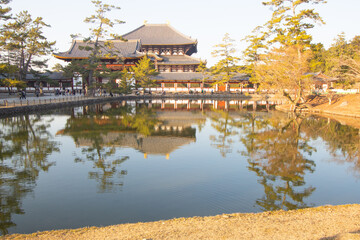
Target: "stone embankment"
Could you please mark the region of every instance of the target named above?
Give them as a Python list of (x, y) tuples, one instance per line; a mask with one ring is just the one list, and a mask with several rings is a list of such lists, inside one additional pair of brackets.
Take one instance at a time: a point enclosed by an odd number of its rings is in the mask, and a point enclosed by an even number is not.
[(30, 97), (22, 100), (15, 98), (6, 99), (4, 98), (0, 99), (0, 116), (9, 116), (19, 114), (36, 112), (46, 110), (50, 110), (67, 107), (72, 107), (86, 105), (97, 104), (115, 101), (143, 100), (162, 99), (191, 99), (196, 100), (203, 99), (226, 100), (234, 99), (255, 100), (259, 101), (262, 100), (269, 100), (273, 98), (273, 96), (267, 95), (260, 95), (254, 94), (250, 95), (232, 94), (169, 94), (167, 95), (124, 95), (109, 97), (111, 96), (99, 96), (95, 97), (79, 96), (48, 96), (36, 98), (37, 97)]

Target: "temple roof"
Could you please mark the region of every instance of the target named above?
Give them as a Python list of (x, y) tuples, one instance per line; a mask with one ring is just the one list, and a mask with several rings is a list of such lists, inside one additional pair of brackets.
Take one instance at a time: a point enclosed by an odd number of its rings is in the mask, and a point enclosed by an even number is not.
[(163, 60), (158, 62), (158, 65), (187, 65), (196, 64), (200, 64), (200, 59), (195, 58), (185, 55), (162, 55), (159, 57), (163, 59)]
[(179, 32), (168, 24), (144, 24), (138, 28), (128, 33), (121, 36), (126, 39), (141, 39), (142, 45), (182, 45), (197, 44), (197, 40), (195, 40)]
[[(149, 136), (145, 137), (140, 134), (136, 133), (126, 133), (110, 132), (105, 134), (101, 134), (102, 141), (104, 146), (121, 147), (129, 147), (137, 150), (144, 153), (158, 155), (165, 155), (173, 152), (177, 149), (185, 145), (195, 142), (195, 138), (163, 136)], [(81, 146), (92, 146), (93, 142), (91, 140), (84, 138), (79, 138), (77, 143)]]
[(325, 82), (323, 83), (330, 82), (335, 82), (339, 80), (340, 79), (330, 77), (320, 72), (316, 72), (318, 73), (310, 73), (304, 74), (312, 77), (314, 81)]
[[(199, 81), (203, 79), (203, 77), (202, 73), (198, 72), (161, 72), (161, 73), (153, 77), (152, 78), (156, 80), (167, 80), (184, 81), (195, 80), (199, 80)], [(241, 74), (239, 73), (237, 74), (231, 78), (231, 81), (245, 81), (249, 80), (249, 77), (245, 74)], [(206, 76), (209, 77), (209, 80), (213, 80), (211, 76)]]
[(202, 74), (198, 72), (161, 72), (161, 73), (151, 78), (158, 80), (175, 80), (179, 81), (184, 80), (182, 81), (195, 80), (201, 80), (202, 78)]
[(60, 80), (65, 80), (72, 79), (72, 77), (65, 76), (62, 72), (48, 72), (44, 73), (39, 74), (41, 75), (30, 74), (26, 74), (26, 80), (39, 80), (43, 79)]
[[(120, 58), (136, 58), (144, 56), (145, 54), (140, 52), (141, 43), (138, 39), (136, 40), (123, 41), (121, 40), (112, 40), (108, 42), (112, 44), (108, 44), (107, 45), (108, 41), (100, 41), (100, 49), (102, 53), (102, 58), (106, 58), (106, 59), (119, 57)], [(95, 44), (92, 42), (85, 42), (81, 40), (74, 40), (69, 50), (65, 52), (55, 53), (54, 56), (59, 59), (84, 59), (88, 58), (92, 51), (85, 48), (92, 48)]]

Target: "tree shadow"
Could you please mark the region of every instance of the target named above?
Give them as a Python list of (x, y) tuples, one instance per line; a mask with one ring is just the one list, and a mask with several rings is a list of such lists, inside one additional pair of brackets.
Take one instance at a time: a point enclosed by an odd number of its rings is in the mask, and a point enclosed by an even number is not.
[(356, 231), (355, 231), (347, 233), (343, 233), (328, 237), (321, 238), (320, 240), (351, 240), (360, 239), (360, 230)]

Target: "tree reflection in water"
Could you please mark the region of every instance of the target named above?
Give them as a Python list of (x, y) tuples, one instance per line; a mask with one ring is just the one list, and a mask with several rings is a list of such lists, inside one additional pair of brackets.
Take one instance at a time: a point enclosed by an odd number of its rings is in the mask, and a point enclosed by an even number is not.
[[(281, 118), (276, 114), (272, 114), (272, 117), (265, 119), (259, 118), (255, 121), (253, 115), (249, 119), (249, 124), (252, 126), (250, 131), (242, 137), (242, 141), (250, 144), (245, 145), (247, 148), (247, 153), (249, 165), (248, 169), (255, 172), (259, 178), (259, 182), (264, 188), (264, 196), (255, 203), (265, 211), (283, 209), (287, 210), (307, 207), (312, 206), (304, 203), (305, 198), (309, 197), (315, 190), (312, 186), (306, 187), (306, 183), (304, 179), (306, 172), (314, 173), (315, 167), (315, 162), (304, 156), (308, 155), (317, 150), (309, 145), (309, 138), (302, 136), (300, 131), (304, 118), (294, 115), (288, 119)], [(255, 131), (254, 124), (256, 121), (258, 128)]]
[(233, 139), (231, 137), (239, 133), (236, 131), (238, 124), (229, 114), (229, 111), (223, 110), (213, 109), (210, 114), (207, 115), (211, 121), (211, 125), (220, 135), (210, 135), (210, 139), (212, 142), (212, 146), (220, 150), (222, 157), (226, 157), (226, 153), (227, 154), (232, 152)]
[(256, 205), (260, 206), (262, 210), (266, 211), (282, 209), (288, 210), (309, 207), (314, 205), (305, 203), (305, 199), (309, 197), (316, 189), (311, 186), (306, 186), (305, 175), (315, 171), (316, 163), (309, 157), (316, 151), (315, 147), (310, 145), (310, 140), (320, 138), (327, 143), (328, 150), (333, 156), (332, 160), (341, 163), (347, 162), (353, 164), (352, 170), (359, 178), (360, 174), (360, 130), (332, 121), (321, 118), (300, 116), (295, 114), (286, 115), (275, 111), (267, 113), (252, 111), (239, 111), (235, 118), (230, 115), (228, 110), (213, 109), (211, 113), (205, 113), (211, 119), (211, 126), (220, 134), (210, 136), (212, 146), (218, 149), (223, 157), (232, 152), (234, 145), (233, 136), (240, 134), (240, 139), (246, 150), (240, 153), (247, 158), (249, 170), (255, 172), (259, 178), (259, 182), (264, 188), (265, 195), (256, 201)]
[(240, 153), (247, 157), (249, 165), (248, 169), (254, 172), (260, 178), (258, 182), (264, 187), (264, 196), (255, 203), (265, 211), (283, 209), (287, 210), (308, 207), (313, 205), (305, 204), (304, 200), (316, 190), (310, 186), (306, 187), (306, 183), (304, 179), (306, 172), (312, 173), (315, 169), (315, 162), (305, 157), (306, 156), (317, 150), (309, 145), (309, 138), (301, 135), (301, 127), (304, 119), (295, 115), (285, 119), (283, 114), (254, 112), (250, 112), (246, 111), (238, 112), (237, 119), (229, 116), (229, 112), (225, 110), (212, 110), (214, 111), (211, 115), (212, 127), (219, 132), (219, 136), (210, 136), (214, 146), (219, 149), (223, 157), (228, 153), (232, 152), (233, 145), (230, 136), (240, 134), (240, 140), (247, 150)]
[[(82, 152), (84, 156), (75, 158), (75, 162), (85, 162), (89, 161), (93, 162), (94, 171), (89, 172), (89, 178), (94, 179), (99, 183), (99, 192), (107, 192), (119, 189), (123, 186), (123, 178), (128, 172), (120, 167), (122, 163), (129, 159), (129, 156), (118, 156), (117, 151), (120, 147), (116, 147), (117, 143), (126, 137), (126, 133), (135, 132), (145, 137), (151, 135), (157, 122), (155, 113), (150, 109), (143, 107), (135, 108), (128, 105), (123, 106), (117, 103), (112, 103), (110, 109), (104, 111), (102, 105), (98, 105), (85, 108), (83, 114), (69, 119), (63, 133), (72, 136), (75, 142), (78, 146), (82, 146)], [(111, 133), (115, 133), (116, 137), (112, 138), (108, 137)], [(136, 140), (141, 142), (141, 136)]]
[(350, 126), (340, 124), (339, 122), (317, 117), (311, 117), (306, 120), (303, 128), (303, 132), (308, 136), (314, 139), (319, 138), (323, 139), (327, 144), (327, 149), (333, 155), (332, 161), (340, 163), (349, 163), (352, 165), (350, 169), (354, 174), (358, 178), (360, 178), (360, 129), (357, 129)]
[(49, 124), (52, 120), (46, 121), (39, 116), (20, 116), (0, 120), (1, 125), (0, 136), (0, 172), (1, 176), (0, 183), (0, 227), (2, 234), (7, 234), (10, 227), (17, 226), (12, 220), (12, 214), (25, 214), (21, 201), (28, 193), (32, 192), (36, 184), (36, 181), (41, 171), (47, 171), (51, 166), (55, 165), (55, 162), (49, 162), (48, 157), (54, 152), (59, 152), (58, 143), (52, 140), (53, 136), (48, 131)]
[[(244, 150), (240, 152), (247, 159), (247, 168), (256, 175), (264, 191), (254, 203), (263, 210), (292, 209), (314, 206), (307, 201), (316, 189), (306, 182), (306, 175), (315, 171), (316, 165), (310, 157), (316, 150), (312, 144), (316, 139), (321, 138), (332, 155), (332, 161), (339, 163), (347, 163), (356, 176), (360, 178), (360, 139), (359, 130), (327, 119), (284, 114), (272, 111), (268, 113), (252, 111), (217, 110), (209, 111), (205, 109), (203, 113), (210, 121), (212, 130), (217, 132), (211, 136), (211, 146), (219, 150), (222, 157), (228, 157), (233, 150), (238, 148), (237, 141), (241, 142)], [(128, 146), (141, 151), (142, 142), (151, 141), (156, 137), (164, 137), (164, 141), (169, 142), (169, 137), (177, 140), (177, 144), (188, 144), (195, 141), (196, 131), (190, 124), (180, 130), (168, 130), (165, 116), (159, 122), (155, 110), (145, 106), (133, 106), (117, 103), (84, 107), (81, 115), (73, 112), (62, 132), (72, 137), (76, 145), (82, 148), (82, 152), (74, 161), (88, 163), (94, 167), (88, 173), (89, 178), (98, 184), (98, 191), (105, 192), (121, 190), (127, 172), (123, 164), (130, 157), (119, 152), (122, 146)], [(1, 119), (0, 138), (0, 228), (3, 234), (8, 233), (8, 229), (17, 225), (13, 221), (13, 214), (25, 214), (22, 205), (23, 198), (33, 191), (40, 172), (46, 171), (56, 163), (47, 160), (53, 152), (59, 151), (58, 144), (47, 130), (51, 121), (36, 115)], [(137, 142), (130, 146), (123, 143), (130, 139)], [(167, 151), (177, 149), (170, 145)], [(203, 117), (193, 119), (201, 119), (200, 124), (204, 123)], [(208, 129), (206, 124), (204, 129)]]
[(271, 112), (271, 115), (263, 115), (254, 112), (246, 114), (242, 124), (244, 134), (242, 135), (241, 140), (246, 148), (242, 155), (247, 156), (249, 165), (248, 169), (256, 173), (259, 178), (259, 183), (263, 185), (265, 196), (255, 202), (264, 211), (283, 209), (287, 210), (314, 206), (311, 204), (307, 204), (303, 201), (316, 190), (310, 186), (306, 187), (305, 177), (306, 173), (311, 173), (315, 171), (316, 163), (308, 158), (316, 149), (309, 144), (311, 139), (322, 138), (323, 141), (327, 143), (328, 150), (333, 156), (332, 160), (340, 163), (345, 162), (353, 163), (353, 170), (359, 177), (360, 169), (359, 151), (360, 143), (359, 130), (351, 127), (342, 125), (338, 122), (310, 116), (305, 117), (291, 114), (286, 117), (282, 114), (277, 112)]

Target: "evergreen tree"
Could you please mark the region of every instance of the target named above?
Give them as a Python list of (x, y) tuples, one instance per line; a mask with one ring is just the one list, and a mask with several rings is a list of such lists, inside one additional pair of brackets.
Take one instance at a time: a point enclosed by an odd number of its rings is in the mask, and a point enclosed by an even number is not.
[(337, 37), (332, 45), (326, 52), (325, 60), (326, 66), (326, 71), (325, 73), (333, 77), (338, 78), (337, 84), (344, 88), (348, 88), (354, 86), (358, 83), (360, 89), (360, 43), (360, 37), (356, 36), (349, 42), (346, 40), (344, 32)]
[[(261, 27), (258, 27), (260, 34), (249, 37), (251, 43), (245, 54), (250, 61), (248, 63), (252, 74), (251, 81), (263, 85), (261, 88), (270, 87), (277, 91), (281, 91), (283, 95), (289, 99), (293, 105), (295, 110), (305, 95), (309, 93), (310, 82), (309, 78), (306, 74), (309, 70), (309, 64), (312, 55), (311, 50), (311, 46), (312, 36), (308, 31), (314, 27), (314, 23), (324, 23), (319, 14), (313, 9), (308, 9), (307, 6), (315, 4), (326, 3), (326, 0), (270, 0), (263, 2), (263, 5), (268, 6), (272, 9), (273, 13), (271, 19)], [(313, 58), (312, 66), (316, 66), (315, 58)]]
[(148, 88), (155, 86), (156, 80), (151, 77), (159, 74), (154, 67), (153, 64), (150, 59), (146, 56), (140, 59), (140, 60), (135, 66), (131, 67), (131, 72), (133, 72), (133, 76), (136, 82), (139, 86), (143, 88), (145, 95), (145, 89)]
[(5, 21), (11, 18), (11, 14), (9, 14), (11, 10), (11, 9), (12, 8), (8, 7), (5, 6), (11, 2), (11, 0), (0, 0), (0, 21), (6, 20)]
[(47, 60), (43, 58), (52, 52), (55, 42), (49, 42), (43, 34), (43, 27), (51, 27), (45, 23), (41, 17), (37, 17), (34, 21), (28, 11), (22, 11), (10, 22), (6, 23), (3, 27), (0, 38), (0, 46), (2, 47), (4, 59), (8, 65), (17, 67), (18, 71), (15, 75), (15, 79), (22, 81), (26, 80), (26, 75), (29, 73), (35, 73), (40, 69), (47, 66), (46, 64)]
[[(122, 24), (126, 22), (116, 19), (112, 20), (105, 15), (112, 10), (118, 10), (121, 8), (113, 5), (106, 4), (99, 0), (93, 0), (92, 2), (96, 9), (94, 14), (84, 20), (84, 22), (89, 23), (94, 25), (94, 27), (90, 28), (90, 36), (83, 40), (89, 44), (85, 49), (85, 50), (89, 51), (89, 58), (83, 61), (79, 61), (76, 65), (82, 68), (86, 67), (86, 72), (84, 75), (89, 81), (90, 88), (87, 94), (92, 95), (96, 94), (93, 88), (95, 82), (96, 82), (95, 78), (100, 76), (105, 71), (110, 71), (106, 67), (104, 63), (100, 62), (102, 57), (118, 57), (116, 51), (109, 51), (109, 49), (112, 49), (112, 45), (111, 41), (107, 41), (106, 40), (104, 44), (100, 44), (101, 39), (105, 39), (106, 37), (110, 36), (115, 39), (122, 39), (121, 37), (115, 34), (110, 34), (109, 30), (114, 27), (115, 24)], [(121, 61), (120, 58), (117, 58), (118, 61)], [(76, 35), (72, 37), (78, 37)], [(106, 49), (106, 51), (102, 50)]]
[(226, 85), (226, 90), (229, 91), (229, 86), (230, 80), (238, 73), (239, 67), (236, 65), (240, 59), (234, 56), (236, 50), (234, 44), (233, 45), (234, 40), (230, 38), (229, 34), (226, 33), (221, 43), (215, 46), (216, 49), (212, 52), (213, 57), (221, 58), (217, 62), (212, 69), (211, 75), (212, 75), (214, 80), (215, 80), (214, 84)]
[(206, 66), (207, 62), (205, 61), (201, 61), (199, 65), (196, 70), (196, 71), (201, 73), (202, 75), (202, 88), (201, 86), (202, 90), (203, 90), (205, 82), (205, 81), (209, 79), (209, 70)]
[(270, 0), (263, 2), (263, 5), (268, 6), (272, 9), (273, 12), (272, 17), (265, 25), (268, 30), (267, 35), (268, 43), (279, 43), (285, 45), (301, 45), (305, 47), (309, 47), (312, 40), (312, 35), (307, 31), (314, 28), (314, 23), (324, 23), (324, 22), (318, 13), (313, 9), (307, 9), (307, 6), (315, 4), (326, 3), (326, 0)]
[(124, 68), (122, 72), (121, 80), (119, 84), (118, 85), (119, 92), (123, 94), (127, 94), (131, 93), (132, 88), (133, 90), (134, 84), (134, 79), (132, 74), (125, 68)]

